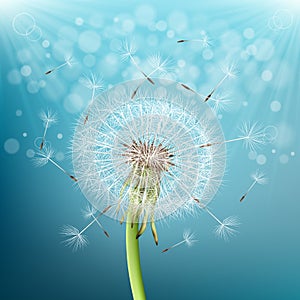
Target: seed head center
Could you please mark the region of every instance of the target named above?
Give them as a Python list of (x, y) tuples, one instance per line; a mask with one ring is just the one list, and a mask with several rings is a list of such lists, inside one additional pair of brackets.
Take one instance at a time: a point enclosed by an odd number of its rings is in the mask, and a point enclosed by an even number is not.
[(157, 145), (154, 144), (154, 141), (142, 142), (141, 140), (135, 141), (133, 140), (130, 145), (124, 144), (126, 150), (123, 155), (128, 159), (125, 161), (133, 166), (137, 166), (140, 169), (150, 169), (153, 171), (158, 172), (167, 171), (171, 165), (175, 165), (171, 161), (174, 155), (170, 152), (168, 148), (164, 146), (160, 143)]

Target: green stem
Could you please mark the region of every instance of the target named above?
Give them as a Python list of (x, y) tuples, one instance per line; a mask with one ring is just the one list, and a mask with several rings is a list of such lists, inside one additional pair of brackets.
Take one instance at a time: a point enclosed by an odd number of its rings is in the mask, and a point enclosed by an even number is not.
[(138, 230), (138, 223), (134, 223), (132, 228), (131, 222), (127, 220), (126, 227), (126, 241), (127, 263), (128, 271), (130, 282), (133, 298), (135, 300), (145, 300), (146, 298), (145, 294), (140, 263), (139, 246), (139, 241), (136, 237)]

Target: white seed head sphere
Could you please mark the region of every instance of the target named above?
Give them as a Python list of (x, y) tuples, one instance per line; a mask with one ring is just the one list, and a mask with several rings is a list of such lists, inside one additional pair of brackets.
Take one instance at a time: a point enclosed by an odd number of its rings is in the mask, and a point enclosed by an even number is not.
[[(141, 86), (141, 80), (133, 80), (115, 86), (97, 97), (89, 109), (89, 120), (85, 123), (85, 112), (78, 121), (73, 138), (73, 165), (80, 189), (91, 204), (100, 211), (110, 206), (113, 207), (105, 212), (109, 217), (119, 220), (126, 220), (126, 215), (129, 211), (141, 218), (145, 216), (153, 221), (161, 219), (169, 215), (179, 215), (185, 212), (192, 212), (197, 204), (193, 197), (199, 199), (204, 206), (211, 200), (219, 188), (225, 168), (225, 149), (223, 133), (215, 115), (199, 95), (185, 88), (179, 83), (164, 79), (154, 79), (155, 85), (145, 82)], [(219, 142), (220, 144), (200, 149), (201, 144)], [(133, 94), (140, 85), (140, 87), (132, 100)]]

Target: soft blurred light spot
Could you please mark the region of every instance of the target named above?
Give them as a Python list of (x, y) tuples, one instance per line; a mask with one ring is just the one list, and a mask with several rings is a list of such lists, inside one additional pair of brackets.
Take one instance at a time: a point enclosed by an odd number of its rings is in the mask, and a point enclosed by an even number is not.
[(9, 154), (14, 154), (18, 152), (20, 147), (20, 145), (18, 141), (19, 140), (17, 140), (13, 138), (10, 138), (6, 140), (4, 144), (4, 150)]
[(65, 160), (64, 159), (65, 157), (63, 152), (57, 152), (55, 156), (55, 158), (59, 161)]
[(15, 69), (13, 70), (12, 70), (8, 73), (7, 78), (8, 82), (11, 84), (12, 84), (16, 85), (21, 83), (22, 79), (19, 71)]
[(247, 39), (253, 39), (255, 37), (255, 33), (253, 29), (254, 28), (246, 28), (243, 32), (243, 36)]
[(212, 59), (214, 55), (212, 50), (208, 49), (204, 49), (202, 52), (202, 57), (206, 60), (210, 60)]
[(29, 158), (33, 158), (35, 155), (35, 151), (32, 149), (28, 149), (26, 152), (26, 156)]
[(23, 64), (30, 61), (32, 57), (31, 56), (31, 52), (27, 49), (22, 49), (17, 52), (17, 57), (20, 62), (21, 63)]
[(30, 75), (32, 71), (30, 66), (29, 65), (26, 65), (22, 66), (20, 71), (23, 76), (26, 77), (30, 76)]
[(267, 159), (265, 155), (261, 154), (259, 154), (258, 156), (257, 154), (256, 161), (259, 165), (264, 165), (266, 163)]
[(38, 93), (40, 87), (38, 82), (36, 81), (30, 81), (27, 85), (27, 91), (32, 94)]
[(175, 11), (171, 13), (168, 18), (168, 23), (169, 27), (176, 31), (178, 33), (183, 33), (188, 27), (188, 18), (186, 14), (180, 11)]
[(149, 25), (154, 19), (156, 15), (155, 9), (150, 5), (146, 4), (142, 4), (135, 10), (135, 14), (137, 22), (138, 23), (142, 25)]
[(267, 82), (272, 80), (273, 74), (270, 70), (264, 70), (261, 75), (262, 80), (263, 80)]
[(36, 25), (36, 22), (34, 17), (30, 14), (26, 12), (22, 12), (18, 14), (13, 18), (12, 25), (13, 29), (17, 34), (22, 36), (26, 36), (32, 32), (30, 31), (33, 31)]
[(169, 38), (173, 38), (175, 36), (175, 32), (172, 30), (168, 30), (167, 33), (167, 37)]
[(272, 112), (279, 112), (281, 109), (281, 103), (278, 101), (272, 101), (270, 105), (270, 108)]
[(281, 164), (287, 164), (289, 160), (289, 156), (285, 154), (283, 154), (279, 156), (279, 160)]
[(77, 94), (70, 94), (65, 98), (64, 103), (64, 107), (66, 111), (73, 114), (73, 113), (77, 113), (81, 111), (84, 107), (84, 103), (82, 98)]
[(248, 158), (251, 160), (255, 160), (257, 157), (257, 153), (254, 151), (250, 151), (248, 154)]
[(134, 31), (135, 26), (135, 22), (131, 19), (125, 19), (122, 23), (122, 29), (126, 32), (130, 32)]
[(50, 46), (50, 42), (48, 40), (44, 40), (42, 43), (42, 45), (44, 48), (48, 48)]
[(83, 25), (84, 21), (81, 17), (77, 17), (75, 20), (75, 24), (78, 26), (79, 26)]
[(161, 20), (157, 22), (156, 25), (156, 29), (160, 31), (165, 31), (167, 28), (167, 22), (166, 22), (162, 20)]
[(96, 59), (94, 55), (90, 54), (86, 55), (85, 55), (83, 59), (83, 61), (84, 65), (90, 68), (94, 66), (96, 62)]
[(26, 37), (28, 38), (26, 39), (32, 42), (35, 42), (41, 39), (42, 35), (42, 31), (40, 27), (36, 26), (35, 26), (33, 30), (31, 31), (30, 32)]
[(97, 52), (101, 45), (101, 40), (100, 36), (94, 31), (88, 30), (80, 34), (79, 37), (78, 41), (79, 47), (82, 51), (88, 53), (92, 53)]
[(257, 39), (254, 44), (257, 49), (257, 54), (256, 52), (255, 58), (259, 61), (267, 61), (271, 59), (274, 53), (274, 47), (272, 41), (268, 39)]
[(17, 117), (21, 117), (23, 113), (22, 110), (18, 109), (17, 111), (16, 109), (16, 115)]

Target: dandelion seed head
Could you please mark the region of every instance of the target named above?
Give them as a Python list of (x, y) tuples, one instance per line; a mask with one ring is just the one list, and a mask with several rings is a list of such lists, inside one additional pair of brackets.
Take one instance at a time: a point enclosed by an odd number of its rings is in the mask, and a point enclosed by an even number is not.
[(104, 85), (103, 78), (98, 75), (92, 73), (88, 76), (89, 75), (83, 75), (85, 76), (79, 79), (80, 83), (84, 85), (86, 87), (91, 90), (100, 90), (100, 91), (104, 89)]
[(166, 73), (170, 73), (173, 71), (172, 64), (172, 60), (168, 58), (164, 59), (162, 57), (159, 53), (155, 53), (157, 54), (152, 55), (147, 59), (149, 64), (161, 75), (168, 74)]
[(75, 64), (75, 60), (72, 55), (68, 54), (66, 54), (64, 58), (66, 64), (70, 67), (71, 67)]
[(199, 241), (195, 238), (195, 234), (189, 230), (185, 230), (187, 231), (184, 231), (183, 235), (183, 239), (187, 245), (189, 247), (190, 247), (197, 242)]
[(118, 51), (121, 56), (122, 60), (125, 60), (132, 56), (136, 53), (137, 49), (136, 44), (132, 41), (131, 41), (126, 40), (122, 42), (121, 46), (118, 50)]
[(266, 178), (264, 172), (263, 174), (260, 170), (256, 170), (251, 176), (253, 180), (257, 182), (259, 184), (263, 185), (268, 183), (268, 179)]
[(46, 126), (46, 123), (48, 127), (49, 127), (57, 122), (57, 114), (50, 109), (46, 109), (48, 110), (42, 110), (39, 114), (40, 119), (43, 121), (44, 126)]
[(130, 96), (139, 84), (140, 80), (134, 80), (118, 85), (96, 97), (90, 108), (89, 122), (83, 125), (84, 113), (80, 118), (74, 134), (73, 143), (73, 162), (75, 173), (80, 189), (95, 209), (101, 211), (109, 205), (119, 208), (119, 214), (112, 208), (104, 214), (120, 221), (127, 212), (141, 217), (148, 215), (156, 221), (170, 215), (184, 215), (180, 211), (193, 212), (194, 204), (190, 200), (193, 194), (200, 198), (204, 204), (208, 203), (217, 191), (222, 179), (225, 166), (225, 146), (221, 145), (200, 149), (200, 145), (208, 141), (219, 141), (225, 140), (217, 118), (208, 105), (201, 100), (199, 95), (187, 91), (176, 82), (164, 79), (155, 79), (155, 85), (145, 84), (138, 91), (133, 101)]
[[(217, 93), (216, 92), (215, 96), (210, 98), (209, 105), (211, 105), (212, 109), (215, 113), (218, 113), (223, 111), (227, 112), (231, 110), (234, 106), (234, 100), (233, 102), (230, 98), (229, 99), (227, 94)], [(204, 98), (206, 97), (204, 96), (203, 96)]]
[(232, 78), (235, 77), (236, 77), (237, 73), (237, 68), (235, 63), (231, 62), (232, 63), (228, 63), (221, 66), (221, 69), (223, 73), (227, 76)]
[(203, 35), (202, 33), (202, 39), (201, 37), (202, 45), (205, 49), (206, 48), (211, 46), (212, 45), (212, 41), (211, 40), (205, 32)]
[(85, 235), (81, 234), (78, 229), (71, 225), (66, 225), (62, 227), (60, 234), (66, 237), (66, 238), (63, 242), (65, 245), (72, 248), (74, 252), (83, 248), (88, 245), (88, 241)]
[(45, 145), (42, 150), (38, 150), (35, 152), (35, 156), (32, 158), (33, 164), (37, 167), (41, 167), (47, 164), (51, 158), (55, 155), (55, 151), (49, 146)]
[(239, 137), (244, 138), (243, 140), (245, 147), (251, 149), (249, 150), (253, 151), (257, 150), (260, 146), (265, 144), (266, 143), (265, 138), (264, 127), (258, 123), (254, 123), (252, 124), (248, 122), (244, 122), (240, 128), (241, 136)]
[(91, 205), (89, 204), (88, 203), (84, 209), (82, 209), (82, 213), (85, 219), (86, 217), (87, 219), (93, 217), (97, 212), (97, 210)]
[(238, 230), (236, 229), (240, 224), (239, 220), (238, 218), (234, 216), (227, 217), (229, 218), (224, 219), (222, 223), (216, 226), (215, 230), (215, 234), (220, 238), (225, 240), (226, 241), (230, 240), (228, 239), (234, 236), (238, 233)]

